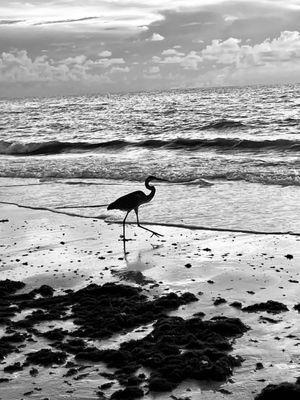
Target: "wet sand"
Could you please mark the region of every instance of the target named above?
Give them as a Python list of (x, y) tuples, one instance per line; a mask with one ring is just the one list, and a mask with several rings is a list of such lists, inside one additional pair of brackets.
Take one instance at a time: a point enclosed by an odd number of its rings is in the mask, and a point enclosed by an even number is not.
[[(189, 319), (197, 313), (205, 313), (197, 316), (205, 322), (216, 316), (238, 319), (250, 329), (228, 339), (233, 348), (229, 355), (243, 358), (242, 364), (233, 368), (233, 375), (217, 381), (185, 379), (165, 393), (147, 392), (147, 382), (141, 383), (146, 399), (167, 399), (172, 395), (178, 398), (197, 399), (200, 393), (204, 400), (229, 398), (250, 400), (268, 384), (295, 380), (300, 374), (299, 354), (300, 336), (299, 312), (293, 307), (299, 303), (300, 261), (299, 237), (288, 235), (260, 235), (232, 232), (203, 231), (157, 226), (151, 228), (163, 234), (162, 238), (153, 237), (135, 226), (128, 225), (127, 232), (126, 255), (120, 238), (121, 226), (93, 219), (74, 217), (43, 210), (32, 210), (15, 206), (1, 205), (0, 210), (1, 280), (21, 281), (26, 285), (17, 294), (28, 293), (46, 284), (54, 289), (54, 296), (66, 296), (71, 289), (75, 292), (92, 284), (102, 285), (108, 282), (139, 287), (151, 302), (173, 292), (180, 298), (186, 292), (192, 293), (198, 300), (174, 304), (173, 309), (167, 307), (164, 314)], [(17, 350), (8, 354), (0, 365), (0, 399), (38, 398), (61, 399), (96, 399), (109, 397), (121, 388), (118, 376), (100, 375), (116, 370), (107, 368), (107, 360), (100, 358), (95, 361), (85, 359), (77, 360), (70, 353), (61, 363), (48, 366), (29, 365), (18, 371), (4, 372), (4, 368), (18, 363), (23, 364), (28, 353), (47, 348), (54, 351), (48, 338), (33, 331), (16, 345)], [(157, 316), (153, 315), (139, 326), (135, 324), (102, 338), (93, 338), (86, 334), (86, 345), (93, 348), (118, 350), (120, 344), (133, 339), (141, 339), (153, 330), (152, 324)], [(72, 332), (76, 327), (72, 318), (37, 321), (33, 327), (43, 333), (59, 328)], [(35, 310), (33, 303), (32, 308), (23, 308), (12, 317), (13, 321), (20, 321)], [(0, 328), (0, 336), (7, 336), (7, 327), (4, 323)], [(74, 374), (65, 376), (72, 367), (71, 361), (76, 364)], [(28, 334), (28, 328), (21, 328), (20, 334)], [(271, 300), (278, 303), (265, 303)], [(172, 327), (173, 320), (167, 324)]]

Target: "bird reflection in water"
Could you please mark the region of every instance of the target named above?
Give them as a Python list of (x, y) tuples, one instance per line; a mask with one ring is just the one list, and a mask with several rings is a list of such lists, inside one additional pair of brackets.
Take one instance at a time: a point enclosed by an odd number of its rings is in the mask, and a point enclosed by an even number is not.
[[(138, 251), (135, 255), (135, 257), (129, 257), (129, 252), (126, 251), (126, 246), (124, 240), (124, 259), (126, 263), (127, 271), (142, 271), (147, 270), (155, 266), (149, 261), (153, 259), (153, 258), (151, 253), (155, 250), (160, 248), (164, 246), (162, 245), (151, 245), (152, 247), (151, 249), (147, 249), (139, 250)], [(150, 257), (147, 257), (148, 253), (150, 253)]]

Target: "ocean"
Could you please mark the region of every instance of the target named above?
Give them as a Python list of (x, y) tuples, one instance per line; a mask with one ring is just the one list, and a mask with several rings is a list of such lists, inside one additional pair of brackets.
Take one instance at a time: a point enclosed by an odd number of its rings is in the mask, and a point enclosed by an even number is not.
[(177, 90), (120, 94), (0, 100), (0, 201), (33, 207), (45, 207), (61, 212), (119, 222), (123, 217), (122, 212), (105, 210), (107, 205), (118, 197), (134, 190), (145, 190), (142, 183), (149, 174), (170, 181), (157, 184), (157, 193), (153, 201), (140, 209), (140, 221), (160, 224), (266, 232), (300, 232), (300, 85), (237, 87)]

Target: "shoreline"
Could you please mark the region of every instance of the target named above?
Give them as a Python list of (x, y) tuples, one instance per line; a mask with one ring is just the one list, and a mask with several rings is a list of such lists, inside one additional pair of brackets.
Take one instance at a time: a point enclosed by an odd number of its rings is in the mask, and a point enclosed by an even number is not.
[[(219, 388), (232, 392), (231, 399), (250, 399), (269, 383), (287, 380), (293, 381), (300, 373), (297, 351), (300, 333), (297, 324), (300, 315), (293, 308), (299, 301), (299, 274), (297, 270), (300, 254), (297, 237), (290, 235), (277, 236), (217, 231), (196, 231), (175, 227), (161, 226), (164, 237), (158, 240), (128, 223), (128, 236), (131, 240), (126, 245), (127, 254), (123, 252), (122, 241), (118, 241), (121, 230), (120, 225), (108, 224), (94, 218), (78, 218), (45, 210), (27, 209), (1, 203), (0, 208), (2, 218), (9, 221), (1, 223), (2, 254), (1, 259), (1, 280), (10, 279), (24, 282), (27, 286), (20, 293), (34, 289), (44, 284), (51, 286), (59, 293), (69, 289), (77, 290), (91, 283), (101, 285), (107, 282), (121, 283), (141, 287), (144, 293), (152, 298), (166, 294), (171, 291), (177, 293), (190, 292), (198, 296), (197, 302), (181, 306), (169, 314), (188, 318), (198, 312), (205, 312), (205, 321), (217, 315), (235, 318), (250, 326), (251, 330), (235, 340), (233, 353), (244, 358), (242, 365), (235, 369), (231, 380), (219, 385), (191, 382), (184, 382), (172, 393), (177, 396), (187, 395), (194, 400), (200, 394), (204, 400), (225, 398)], [(17, 398), (32, 387), (32, 381), (38, 381), (43, 390), (43, 395), (55, 398), (58, 384), (63, 381), (61, 368), (55, 368), (53, 382), (47, 382), (49, 369), (45, 369), (34, 379), (24, 370), (8, 376), (13, 381), (0, 383), (1, 399), (6, 400), (14, 393)], [(233, 302), (241, 302), (244, 307), (269, 300), (277, 301), (286, 305), (290, 311), (273, 315), (266, 312), (248, 313), (229, 305)], [(91, 366), (89, 370), (88, 385), (84, 379), (72, 381), (74, 392), (72, 398), (93, 397), (101, 379)], [(107, 342), (108, 346), (116, 346), (125, 338), (145, 334), (142, 332), (132, 332), (127, 335), (117, 335)], [(141, 274), (150, 282), (139, 284), (126, 279), (138, 276), (137, 272)], [(170, 394), (156, 394), (155, 399), (168, 399)], [(7, 359), (8, 364), (14, 359), (22, 358), (22, 348), (21, 353)], [(31, 347), (46, 346), (44, 339)], [(262, 362), (264, 368), (256, 370), (256, 362)], [(45, 330), (50, 323), (45, 322), (41, 325)], [(260, 317), (278, 320), (273, 323)], [(214, 304), (220, 297), (226, 301)], [(63, 399), (71, 398), (66, 394), (59, 396)], [(150, 394), (143, 398), (150, 399), (154, 398)], [(0, 371), (0, 377), (7, 376)], [(97, 340), (97, 346), (103, 345)], [(108, 390), (109, 395), (114, 391)]]
[[(140, 221), (148, 225), (169, 226), (192, 229), (235, 231), (272, 234), (300, 233), (300, 225), (295, 216), (300, 212), (299, 201), (299, 189), (295, 187), (291, 188), (270, 187), (262, 185), (238, 182), (230, 182), (222, 180), (207, 188), (195, 186), (188, 187), (184, 185), (163, 185), (157, 186), (157, 192), (154, 201), (142, 207), (140, 211)], [(145, 190), (144, 185), (131, 182), (103, 182), (100, 178), (95, 185), (71, 185), (66, 182), (50, 182), (46, 185), (30, 185), (34, 181), (21, 179), (11, 183), (28, 183), (29, 186), (15, 186), (7, 187), (1, 191), (0, 201), (40, 209), (44, 208), (74, 216), (87, 217), (114, 223), (122, 221), (124, 217), (123, 213), (116, 211), (106, 211), (107, 204), (121, 195), (138, 189)], [(135, 222), (135, 216), (132, 212), (127, 219), (128, 223)], [(7, 179), (0, 179), (1, 186), (5, 185)]]
[[(224, 228), (214, 227), (201, 226), (189, 224), (178, 224), (154, 222), (141, 221), (141, 224), (149, 226), (159, 226), (164, 227), (185, 229), (192, 230), (207, 231), (220, 232), (243, 233), (257, 235), (288, 235), (300, 237), (300, 232), (286, 231), (260, 231), (245, 229)], [(63, 207), (63, 206), (54, 208), (46, 207), (38, 207), (26, 205), (23, 205), (13, 202), (0, 201), (0, 204), (16, 206), (22, 208), (40, 211), (46, 211), (73, 217), (101, 220), (108, 224), (122, 224), (122, 220), (108, 220), (104, 217), (91, 216), (73, 213), (72, 212), (60, 211), (60, 209), (67, 209), (74, 208), (72, 209), (85, 208), (96, 208), (107, 207), (107, 205), (74, 207)], [(136, 222), (126, 222), (126, 225), (136, 225)]]

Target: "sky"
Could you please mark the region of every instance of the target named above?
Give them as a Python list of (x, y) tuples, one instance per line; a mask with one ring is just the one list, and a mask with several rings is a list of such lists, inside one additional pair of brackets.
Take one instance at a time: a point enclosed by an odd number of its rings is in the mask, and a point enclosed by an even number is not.
[(59, 95), (202, 87), (259, 84), (293, 83), (300, 82), (300, 0), (103, 0), (0, 0), (0, 97), (14, 97)]

